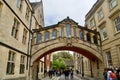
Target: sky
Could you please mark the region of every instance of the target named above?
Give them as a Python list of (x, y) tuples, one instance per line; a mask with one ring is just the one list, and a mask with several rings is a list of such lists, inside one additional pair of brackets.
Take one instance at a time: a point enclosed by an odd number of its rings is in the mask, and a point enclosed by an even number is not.
[[(72, 19), (79, 24), (79, 25), (84, 26), (85, 22), (85, 16), (89, 11), (97, 0), (42, 0), (43, 2), (44, 20), (45, 26), (53, 25), (58, 23), (58, 22), (63, 20), (63, 19), (67, 18), (67, 16)], [(37, 2), (41, 0), (39, 0), (29, 0), (32, 2)]]

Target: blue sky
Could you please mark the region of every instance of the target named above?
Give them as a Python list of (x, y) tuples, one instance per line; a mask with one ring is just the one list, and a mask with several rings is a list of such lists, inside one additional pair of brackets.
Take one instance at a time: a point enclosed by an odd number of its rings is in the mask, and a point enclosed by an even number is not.
[[(84, 26), (85, 22), (85, 16), (97, 0), (43, 0), (43, 4), (44, 10), (43, 8), (44, 12), (44, 16), (45, 26), (47, 26), (51, 25), (56, 24), (60, 21), (64, 19), (68, 16), (75, 21), (80, 25)], [(32, 2), (37, 2), (41, 0), (39, 0), (29, 0)]]

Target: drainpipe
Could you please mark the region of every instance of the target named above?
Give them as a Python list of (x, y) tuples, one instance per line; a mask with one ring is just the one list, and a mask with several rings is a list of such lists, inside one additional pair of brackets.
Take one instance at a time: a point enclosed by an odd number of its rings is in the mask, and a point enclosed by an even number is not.
[(84, 77), (84, 67), (83, 56), (82, 57), (82, 77)]
[(30, 80), (30, 70), (31, 58), (31, 54), (32, 42), (32, 34), (33, 36), (32, 29), (32, 17), (34, 13), (32, 9), (31, 13), (30, 22), (29, 28), (31, 32), (29, 32), (29, 38), (28, 43), (28, 47), (27, 54), (30, 56), (27, 56), (27, 61), (26, 70), (28, 70), (28, 80)]

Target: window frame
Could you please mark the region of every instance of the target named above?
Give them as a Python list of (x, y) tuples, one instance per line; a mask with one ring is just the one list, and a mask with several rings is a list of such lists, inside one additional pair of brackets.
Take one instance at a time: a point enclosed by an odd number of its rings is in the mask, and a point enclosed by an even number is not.
[[(103, 40), (107, 39), (108, 35), (107, 35), (107, 30), (106, 30), (106, 27), (104, 26), (102, 27), (101, 32), (102, 32), (102, 38)], [(105, 33), (103, 32), (103, 29), (105, 29)], [(104, 34), (105, 34), (105, 35)]]
[(27, 40), (27, 33), (28, 33), (27, 29), (24, 28), (23, 30), (23, 34), (22, 43), (25, 44), (26, 44)]
[[(113, 20), (116, 32), (120, 32), (120, 17), (119, 15), (115, 17), (114, 20)], [(119, 22), (119, 23), (115, 24), (117, 23), (115, 21), (117, 17)], [(117, 28), (117, 26), (118, 26), (118, 27)]]
[(14, 23), (13, 23), (11, 35), (16, 39), (18, 39), (19, 27), (20, 23), (19, 22), (15, 17), (14, 19)]
[(109, 5), (110, 9), (113, 9), (117, 4), (117, 0), (114, 0), (114, 3), (113, 0), (109, 0)]
[(68, 22), (66, 25), (66, 37), (71, 37), (71, 26)]
[(95, 19), (93, 17), (90, 21), (90, 27), (94, 27), (95, 25)]
[(26, 10), (25, 16), (26, 20), (29, 20), (30, 14), (30, 10), (28, 6), (27, 5)]
[(24, 74), (25, 72), (25, 57), (26, 56), (22, 55), (20, 57), (20, 68), (19, 72), (20, 74)]
[(84, 32), (81, 30), (79, 33), (80, 39), (82, 40), (86, 39), (84, 37)]
[[(36, 40), (36, 44), (40, 43), (41, 41), (42, 43), (42, 34), (41, 33), (37, 33)], [(39, 39), (38, 40), (38, 38), (39, 38)]]
[(14, 74), (15, 70), (15, 55), (16, 53), (15, 52), (10, 50), (8, 54), (8, 59), (7, 63), (6, 74)]
[(58, 38), (57, 37), (57, 31), (58, 30), (54, 29), (52, 31), (52, 39)]
[[(98, 15), (99, 21), (103, 19), (104, 18), (104, 14), (102, 8), (98, 13)], [(102, 13), (102, 17), (101, 15)]]
[(17, 5), (17, 9), (18, 7), (21, 11), (22, 7), (22, 1), (24, 0), (17, 0), (16, 7)]
[[(111, 53), (110, 51), (107, 51), (105, 52), (106, 54), (107, 66), (111, 68), (112, 66), (113, 68), (113, 65)], [(109, 57), (110, 59), (107, 58)], [(108, 55), (109, 53), (109, 56)], [(110, 62), (111, 62), (111, 63), (110, 64)]]
[(50, 32), (48, 31), (46, 31), (44, 35), (44, 41), (48, 41), (50, 38)]

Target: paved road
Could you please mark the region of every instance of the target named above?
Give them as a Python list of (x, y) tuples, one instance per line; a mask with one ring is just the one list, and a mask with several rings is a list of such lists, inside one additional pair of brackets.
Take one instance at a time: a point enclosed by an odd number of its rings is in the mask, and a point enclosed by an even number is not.
[(85, 79), (81, 79), (81, 78), (74, 75), (74, 77), (72, 79), (70, 76), (65, 79), (65, 77), (66, 76), (62, 75), (58, 77), (55, 76), (51, 78), (47, 77), (41, 80), (87, 80)]

